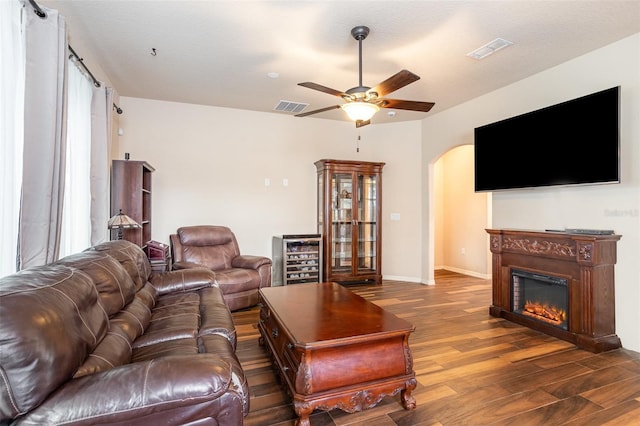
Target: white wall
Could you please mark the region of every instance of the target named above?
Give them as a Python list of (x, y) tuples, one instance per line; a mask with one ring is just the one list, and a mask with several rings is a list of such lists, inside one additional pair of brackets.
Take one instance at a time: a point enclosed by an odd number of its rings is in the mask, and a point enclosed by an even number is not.
[[(492, 193), (493, 228), (516, 228), (539, 229), (568, 227), (613, 229), (623, 237), (618, 244), (615, 293), (617, 333), (625, 347), (640, 352), (640, 269), (638, 256), (640, 246), (640, 33), (449, 110), (430, 116), (423, 121), (423, 170), (433, 169), (434, 162), (446, 151), (470, 140), (475, 127), (615, 86), (621, 85), (621, 184), (541, 189)], [(423, 242), (423, 281), (432, 280), (434, 260), (432, 245), (426, 238)], [(427, 173), (423, 192), (424, 212), (431, 212), (428, 206), (434, 202), (428, 191), (433, 173)]]
[[(123, 158), (126, 151), (132, 160), (145, 160), (157, 169), (153, 176), (152, 235), (154, 239), (168, 243), (169, 235), (181, 226), (203, 224), (227, 225), (235, 232), (242, 253), (271, 256), (272, 236), (293, 233), (316, 233), (316, 170), (313, 162), (323, 158), (385, 162), (382, 181), (383, 271), (385, 278), (419, 281), (421, 272), (420, 259), (420, 172), (420, 122), (410, 122), (367, 126), (358, 130), (352, 123), (312, 118), (296, 118), (291, 116), (133, 98), (121, 97), (121, 106), (125, 111), (119, 121), (124, 134), (118, 140), (116, 158)], [(390, 213), (400, 213), (400, 221), (390, 221)], [(271, 186), (265, 186), (265, 178), (270, 178)], [(358, 133), (362, 137), (356, 152)], [(286, 188), (282, 183), (285, 178), (289, 180)]]

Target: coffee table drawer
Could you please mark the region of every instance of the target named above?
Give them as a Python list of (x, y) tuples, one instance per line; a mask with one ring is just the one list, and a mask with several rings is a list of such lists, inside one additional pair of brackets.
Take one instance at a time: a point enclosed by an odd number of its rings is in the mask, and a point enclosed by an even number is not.
[(273, 348), (277, 353), (281, 354), (287, 340), (281, 326), (277, 322), (268, 308), (262, 308), (260, 316), (260, 325), (264, 332), (264, 337), (270, 341)]
[(333, 389), (382, 380), (393, 377), (400, 377), (412, 375), (412, 363), (407, 343), (403, 334), (384, 339), (347, 344), (328, 348), (310, 349), (304, 352), (302, 359), (296, 361), (301, 364), (298, 376), (295, 381), (295, 391), (303, 395), (308, 395)]
[(294, 345), (283, 330), (283, 328), (271, 314), (268, 308), (263, 307), (261, 311), (259, 329), (264, 338), (272, 350), (272, 354), (276, 361), (280, 366), (281, 373), (285, 375), (288, 382), (292, 384), (295, 383), (297, 373), (298, 373), (301, 356), (295, 349)]

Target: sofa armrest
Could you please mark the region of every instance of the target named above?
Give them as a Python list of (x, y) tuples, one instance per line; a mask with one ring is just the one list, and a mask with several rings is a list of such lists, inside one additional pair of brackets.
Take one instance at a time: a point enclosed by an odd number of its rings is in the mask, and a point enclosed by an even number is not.
[(187, 269), (179, 270), (158, 274), (154, 274), (151, 279), (151, 285), (155, 288), (159, 295), (170, 293), (179, 292), (191, 291), (215, 285), (215, 273), (208, 268), (200, 267)]
[(195, 268), (208, 268), (204, 265), (198, 263), (192, 262), (182, 261), (178, 261), (180, 262), (174, 262), (172, 265), (172, 269), (175, 270), (179, 270)]
[(253, 269), (257, 270), (264, 265), (268, 265), (270, 266), (272, 262), (270, 258), (265, 257), (261, 256), (247, 255), (239, 255), (232, 259), (231, 264), (232, 267), (237, 268)]
[[(232, 383), (232, 370), (230, 364), (219, 357), (211, 354), (161, 357), (151, 361), (128, 364), (99, 373), (72, 380), (63, 385), (38, 407), (20, 419), (30, 424), (63, 424), (72, 423), (78, 425), (103, 424), (132, 424), (139, 422), (162, 424), (171, 419), (176, 424), (186, 424), (198, 419), (220, 418), (218, 424), (242, 424), (242, 396), (237, 394)], [(224, 404), (220, 404), (219, 398), (226, 400)]]

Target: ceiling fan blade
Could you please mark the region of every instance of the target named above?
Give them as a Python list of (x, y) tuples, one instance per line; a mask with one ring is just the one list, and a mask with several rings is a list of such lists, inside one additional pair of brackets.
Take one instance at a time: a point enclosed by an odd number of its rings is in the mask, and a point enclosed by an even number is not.
[(372, 122), (369, 120), (357, 120), (355, 124), (356, 124), (356, 128), (359, 128), (370, 124)]
[(387, 108), (407, 110), (425, 112), (431, 111), (429, 110), (436, 104), (432, 102), (414, 101), (405, 100), (389, 99), (385, 99), (377, 105), (383, 108)]
[(340, 97), (342, 97), (346, 94), (342, 92), (331, 88), (314, 83), (310, 82), (304, 82), (302, 83), (298, 83), (298, 85), (304, 87), (323, 92), (332, 95)]
[(372, 88), (367, 91), (369, 93), (373, 92), (377, 93), (378, 97), (382, 97), (407, 85), (420, 79), (420, 77), (407, 70), (402, 70), (391, 77)]
[(340, 108), (340, 105), (336, 105), (328, 107), (327, 107), (311, 111), (300, 113), (295, 115), (295, 117), (303, 117), (318, 113)]

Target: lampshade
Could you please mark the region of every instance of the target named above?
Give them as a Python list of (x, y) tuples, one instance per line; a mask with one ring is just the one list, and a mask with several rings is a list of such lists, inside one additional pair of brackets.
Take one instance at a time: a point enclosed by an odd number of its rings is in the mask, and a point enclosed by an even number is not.
[(350, 102), (342, 105), (341, 107), (348, 115), (353, 121), (358, 121), (360, 120), (365, 121), (370, 120), (375, 113), (379, 111), (379, 108), (377, 104), (366, 102), (357, 101), (355, 102)]
[(110, 218), (108, 222), (108, 229), (117, 229), (117, 238), (122, 239), (122, 229), (138, 228), (142, 227), (137, 222), (122, 212), (120, 208), (119, 213)]

